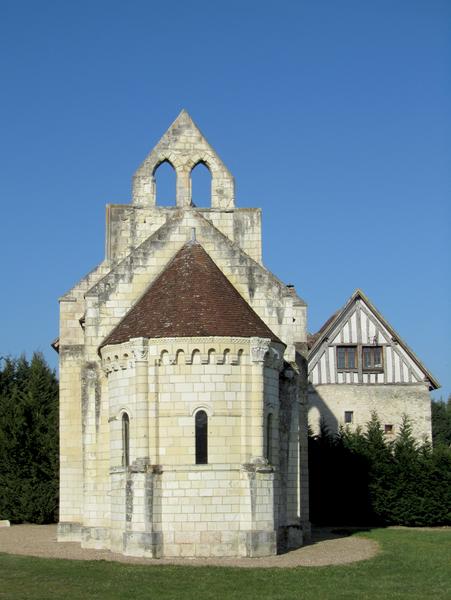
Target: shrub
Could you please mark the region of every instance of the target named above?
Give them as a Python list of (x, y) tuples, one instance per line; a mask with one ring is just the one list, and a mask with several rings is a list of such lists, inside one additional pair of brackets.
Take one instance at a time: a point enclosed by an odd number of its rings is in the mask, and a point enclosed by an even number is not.
[(386, 442), (378, 416), (374, 413), (364, 432), (360, 430), (354, 432), (344, 429), (335, 437), (323, 428), (319, 436), (311, 437), (309, 442), (310, 494), (311, 520), (316, 523), (369, 524), (392, 524), (416, 526), (451, 525), (451, 450), (443, 445), (433, 449), (429, 443), (419, 444), (413, 438), (411, 424), (405, 415), (399, 433), (394, 443)]

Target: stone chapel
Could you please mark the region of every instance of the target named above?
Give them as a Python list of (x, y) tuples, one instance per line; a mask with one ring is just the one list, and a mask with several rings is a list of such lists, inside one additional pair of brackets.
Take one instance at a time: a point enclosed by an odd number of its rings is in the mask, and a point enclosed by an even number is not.
[[(306, 305), (291, 286), (285, 285), (263, 266), (261, 252), (261, 209), (235, 208), (234, 179), (187, 113), (182, 111), (134, 175), (131, 204), (106, 206), (106, 258), (60, 299), (60, 332), (57, 346), (60, 356), (60, 512), (58, 540), (79, 541), (85, 548), (104, 548), (127, 555), (149, 557), (267, 556), (280, 549), (298, 547), (309, 535), (307, 433)], [(176, 173), (176, 207), (156, 205), (155, 171), (162, 162), (171, 163)], [(195, 208), (191, 195), (191, 171), (200, 162), (211, 171), (211, 208)]]

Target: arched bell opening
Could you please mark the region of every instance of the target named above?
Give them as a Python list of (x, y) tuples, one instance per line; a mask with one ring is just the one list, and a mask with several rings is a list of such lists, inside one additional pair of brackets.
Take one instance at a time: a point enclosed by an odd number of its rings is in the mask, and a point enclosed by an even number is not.
[(176, 173), (175, 169), (170, 161), (167, 159), (157, 165), (153, 173), (153, 181), (156, 206), (169, 206), (171, 207), (176, 205)]
[(203, 161), (199, 161), (193, 168), (191, 171), (191, 202), (195, 207), (206, 208), (210, 208), (212, 203), (212, 174), (207, 164)]

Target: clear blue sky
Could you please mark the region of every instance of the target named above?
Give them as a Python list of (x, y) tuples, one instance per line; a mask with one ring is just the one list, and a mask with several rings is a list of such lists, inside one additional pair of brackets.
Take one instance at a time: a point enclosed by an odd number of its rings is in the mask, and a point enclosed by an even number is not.
[(2, 285), (0, 355), (42, 350), (54, 367), (58, 359), (48, 345), (58, 332), (58, 297), (104, 257), (104, 207), (107, 202), (129, 203), (131, 174), (184, 106), (235, 176), (238, 205), (262, 207), (264, 223), (264, 257), (266, 265), (285, 282), (294, 284), (309, 306), (309, 330), (314, 331), (360, 286), (444, 386), (437, 396), (451, 393), (450, 297), (451, 107), (451, 4), (448, 0), (346, 1), (176, 1), (2, 1), (0, 8), (0, 67), (1, 71), (0, 158)]

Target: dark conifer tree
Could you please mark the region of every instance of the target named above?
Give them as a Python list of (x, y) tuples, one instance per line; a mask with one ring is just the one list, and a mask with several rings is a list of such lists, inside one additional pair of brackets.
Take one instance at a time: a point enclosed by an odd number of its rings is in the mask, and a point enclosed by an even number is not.
[(57, 516), (58, 496), (58, 383), (54, 372), (50, 370), (41, 354), (35, 353), (30, 363), (23, 357), (16, 360), (8, 359), (0, 373), (0, 518), (9, 519), (13, 522), (27, 522), (42, 523), (55, 521)]
[(398, 436), (393, 443), (386, 439), (377, 415), (373, 414), (365, 430), (352, 432), (346, 428), (341, 429), (338, 436), (333, 436), (323, 427), (319, 436), (309, 438), (309, 461), (311, 492), (310, 500), (312, 522), (320, 524), (379, 524), (420, 526), (451, 525), (451, 449), (444, 445), (432, 446), (429, 442), (419, 443), (414, 438), (410, 421), (404, 415)]
[(446, 403), (442, 401), (436, 401), (432, 400), (431, 405), (432, 427), (433, 446), (444, 445), (451, 448), (451, 394)]

